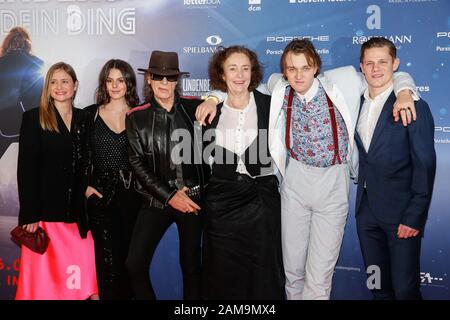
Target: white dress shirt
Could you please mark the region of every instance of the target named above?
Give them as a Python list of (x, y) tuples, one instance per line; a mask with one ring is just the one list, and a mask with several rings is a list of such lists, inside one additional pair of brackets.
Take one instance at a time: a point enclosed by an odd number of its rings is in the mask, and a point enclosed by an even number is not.
[(364, 95), (365, 100), (362, 107), (359, 118), (357, 126), (357, 131), (360, 136), (367, 153), (369, 150), (370, 144), (380, 115), (385, 103), (393, 90), (393, 85), (392, 85), (384, 91), (378, 95), (374, 99), (370, 98), (368, 89), (365, 90)]

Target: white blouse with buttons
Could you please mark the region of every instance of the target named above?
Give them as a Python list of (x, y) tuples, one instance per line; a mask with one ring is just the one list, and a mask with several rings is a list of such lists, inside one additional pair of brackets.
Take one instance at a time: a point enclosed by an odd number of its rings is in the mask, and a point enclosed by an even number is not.
[[(252, 93), (251, 91), (248, 105), (242, 109), (236, 109), (226, 104), (227, 98), (225, 100), (216, 129), (216, 145), (220, 146), (234, 153), (239, 157), (243, 155), (246, 150), (254, 141), (258, 135), (258, 121), (256, 104)], [(238, 162), (236, 172), (249, 175), (244, 163), (241, 158), (238, 158)]]

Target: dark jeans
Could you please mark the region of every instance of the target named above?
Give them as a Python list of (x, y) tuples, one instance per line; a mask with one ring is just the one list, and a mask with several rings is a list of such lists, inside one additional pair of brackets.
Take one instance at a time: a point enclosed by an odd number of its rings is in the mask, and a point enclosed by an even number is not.
[(149, 272), (150, 265), (155, 251), (162, 237), (171, 224), (175, 222), (178, 229), (180, 249), (180, 262), (183, 279), (184, 300), (193, 300), (200, 299), (200, 280), (201, 258), (201, 232), (202, 234), (201, 211), (198, 216), (191, 213), (182, 213), (170, 207), (166, 207), (162, 209), (151, 207), (153, 208), (142, 208), (139, 214), (134, 231), (126, 264), (130, 275), (134, 293), (136, 299), (151, 300), (155, 300), (156, 296), (152, 287)]
[(91, 229), (94, 240), (97, 278), (100, 300), (132, 299), (132, 291), (130, 282), (125, 265), (125, 261), (128, 255), (128, 251), (135, 222), (141, 206), (141, 197), (132, 189), (126, 189), (120, 186), (109, 206), (101, 206), (99, 201), (91, 196), (88, 201), (88, 206)]
[(370, 266), (378, 266), (380, 271), (381, 279), (380, 280), (381, 288), (376, 288), (371, 290), (375, 300), (418, 300), (422, 299), (420, 288), (420, 259), (421, 235), (405, 239), (398, 239), (397, 234), (398, 224), (386, 223), (379, 220), (371, 210), (368, 203), (366, 191), (364, 191), (362, 201), (356, 217), (358, 235), (366, 269)]

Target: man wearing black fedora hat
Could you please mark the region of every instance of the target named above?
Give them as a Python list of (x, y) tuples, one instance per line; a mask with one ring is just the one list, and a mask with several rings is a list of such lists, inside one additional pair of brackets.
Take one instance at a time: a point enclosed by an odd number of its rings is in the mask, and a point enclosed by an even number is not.
[(142, 72), (167, 76), (172, 76), (189, 75), (189, 72), (180, 72), (179, 68), (178, 55), (176, 52), (167, 52), (155, 50), (152, 53), (150, 58), (149, 65), (147, 69), (138, 68), (138, 70)]
[[(179, 71), (178, 54), (174, 52), (153, 51), (147, 69), (137, 69), (145, 73), (145, 104), (133, 109), (127, 114), (126, 125), (129, 144), (129, 156), (131, 165), (138, 179), (137, 190), (143, 195), (144, 205), (139, 214), (135, 227), (126, 264), (129, 271), (136, 299), (156, 299), (149, 276), (149, 268), (155, 249), (165, 232), (174, 221), (177, 225), (180, 243), (180, 261), (183, 278), (184, 299), (200, 299), (201, 235), (202, 231), (201, 218), (201, 202), (202, 192), (209, 173), (209, 167), (201, 162), (202, 157), (197, 157), (200, 161), (194, 162), (195, 155), (201, 154), (201, 145), (194, 141), (194, 132), (202, 128), (194, 128), (195, 111), (201, 100), (184, 99), (177, 93), (177, 85), (180, 77), (190, 73)], [(183, 151), (176, 153), (177, 148), (181, 143), (172, 139), (179, 134)]]

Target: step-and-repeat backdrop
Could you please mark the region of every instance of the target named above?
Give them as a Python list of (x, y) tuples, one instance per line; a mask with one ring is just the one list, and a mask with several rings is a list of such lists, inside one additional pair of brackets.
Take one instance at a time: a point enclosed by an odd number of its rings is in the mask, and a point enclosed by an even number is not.
[[(450, 106), (448, 97), (450, 86), (450, 1), (444, 0), (111, 0), (0, 0), (0, 43), (4, 40), (10, 29), (16, 26), (24, 26), (31, 33), (33, 54), (43, 61), (42, 68), (21, 78), (39, 87), (48, 66), (62, 60), (74, 66), (80, 80), (76, 106), (82, 108), (93, 103), (98, 74), (102, 65), (111, 57), (127, 60), (135, 69), (147, 66), (150, 52), (155, 49), (179, 52), (181, 69), (192, 72), (190, 78), (183, 79), (182, 86), (185, 95), (202, 95), (209, 90), (207, 67), (210, 56), (220, 46), (241, 44), (255, 50), (265, 67), (265, 80), (273, 72), (278, 72), (281, 53), (286, 44), (294, 38), (308, 38), (314, 43), (323, 60), (324, 70), (350, 64), (359, 69), (359, 47), (370, 36), (385, 36), (395, 43), (401, 63), (400, 69), (411, 73), (422, 97), (430, 104), (436, 124), (435, 142), (438, 158), (435, 189), (422, 250), (421, 268), (422, 290), (425, 299), (450, 299), (449, 285), (450, 259)], [(0, 57), (0, 280), (0, 299), (13, 299), (17, 282), (19, 249), (10, 241), (9, 232), (17, 223), (18, 204), (16, 177), (18, 140), (21, 112), (35, 106), (32, 99), (26, 100), (19, 95), (31, 94), (30, 90), (19, 90), (20, 84), (15, 84), (17, 73), (26, 72), (21, 65), (2, 62)], [(352, 209), (349, 214), (342, 250), (334, 275), (332, 299), (371, 299), (366, 284), (366, 276), (355, 228), (354, 187), (351, 197)], [(176, 226), (171, 226), (161, 242), (150, 270), (156, 293), (159, 299), (182, 299), (182, 283), (178, 260), (178, 239)], [(139, 88), (143, 86), (143, 76), (138, 76)]]

